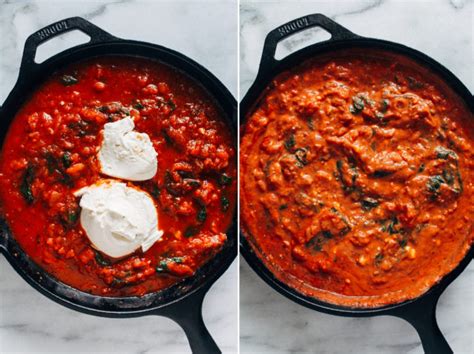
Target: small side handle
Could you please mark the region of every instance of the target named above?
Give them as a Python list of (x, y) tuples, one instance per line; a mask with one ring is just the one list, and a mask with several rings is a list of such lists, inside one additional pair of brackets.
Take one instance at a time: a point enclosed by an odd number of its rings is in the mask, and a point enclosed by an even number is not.
[(204, 289), (201, 289), (196, 293), (183, 299), (172, 305), (160, 310), (159, 315), (165, 316), (173, 320), (181, 326), (185, 332), (193, 354), (220, 354), (221, 351), (205, 326), (202, 315), (202, 310), (203, 300), (208, 288)]
[(437, 323), (436, 314), (436, 308), (441, 292), (430, 296), (426, 296), (419, 299), (402, 310), (396, 316), (404, 319), (410, 323), (416, 330), (421, 340), (424, 352), (430, 354), (452, 354), (453, 352), (447, 341), (443, 335)]
[(296, 19), (282, 25), (268, 33), (265, 40), (258, 75), (269, 71), (279, 62), (275, 58), (275, 54), (278, 43), (285, 38), (309, 28), (318, 27), (325, 29), (332, 37), (328, 41), (337, 40), (341, 40), (357, 38), (360, 37), (329, 18), (321, 14), (311, 14)]
[(89, 36), (91, 38), (90, 43), (96, 43), (110, 41), (117, 38), (88, 21), (80, 17), (72, 17), (58, 21), (43, 28), (30, 35), (27, 39), (25, 43), (21, 64), (20, 73), (25, 74), (40, 67), (41, 66), (34, 61), (36, 54), (37, 48), (42, 44), (53, 38), (74, 30), (78, 30)]

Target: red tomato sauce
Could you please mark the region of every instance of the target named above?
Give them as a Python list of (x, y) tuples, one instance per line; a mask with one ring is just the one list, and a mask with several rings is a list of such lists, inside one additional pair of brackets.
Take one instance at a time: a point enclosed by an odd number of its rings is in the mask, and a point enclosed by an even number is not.
[[(226, 241), (226, 231), (232, 221), (236, 202), (236, 155), (234, 138), (225, 123), (222, 111), (202, 87), (184, 74), (166, 65), (146, 59), (121, 57), (104, 57), (77, 63), (60, 70), (39, 87), (19, 111), (11, 125), (3, 146), (0, 164), (0, 200), (1, 210), (19, 244), (30, 257), (62, 282), (89, 293), (110, 296), (128, 296), (139, 295), (164, 289), (191, 275), (221, 249)], [(93, 248), (79, 222), (79, 199), (73, 196), (74, 191), (108, 177), (100, 174), (97, 152), (101, 142), (101, 132), (105, 123), (121, 119), (128, 115), (134, 118), (135, 130), (148, 134), (158, 155), (158, 173), (149, 181), (129, 183), (149, 193), (156, 205), (159, 219), (159, 229), (164, 231), (164, 236), (145, 253), (139, 251), (121, 259), (111, 259)]]
[(327, 302), (350, 307), (373, 307), (400, 302), (420, 296), (456, 266), (466, 254), (473, 241), (474, 203), (473, 116), (463, 102), (441, 80), (416, 63), (402, 57), (374, 51), (363, 53), (353, 50), (311, 60), (276, 77), (264, 93), (242, 129), (240, 149), (240, 167), (241, 228), (256, 252), (279, 279), (300, 292)]

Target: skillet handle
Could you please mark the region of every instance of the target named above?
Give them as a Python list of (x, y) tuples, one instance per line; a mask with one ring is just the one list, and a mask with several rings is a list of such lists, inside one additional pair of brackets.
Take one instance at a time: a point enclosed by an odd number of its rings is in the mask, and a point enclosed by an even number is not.
[(416, 329), (421, 340), (424, 352), (430, 354), (452, 354), (453, 352), (438, 326), (436, 316), (436, 308), (441, 292), (429, 296), (425, 296), (409, 305), (395, 316), (405, 319)]
[(209, 289), (209, 285), (206, 288), (198, 290), (199, 291), (163, 309), (160, 309), (157, 315), (165, 316), (173, 320), (183, 328), (187, 337), (193, 354), (221, 354), (221, 351), (207, 329), (203, 321), (202, 314), (202, 310), (203, 300), (205, 295)]
[(259, 68), (258, 77), (272, 70), (279, 62), (279, 60), (275, 59), (275, 54), (278, 43), (285, 38), (304, 30), (315, 27), (320, 27), (327, 31), (332, 36), (328, 41), (352, 39), (360, 37), (322, 14), (309, 14), (311, 15), (304, 16), (284, 24), (268, 33), (265, 40)]
[(88, 21), (80, 17), (73, 17), (58, 21), (43, 28), (30, 35), (26, 40), (23, 53), (20, 70), (20, 75), (27, 75), (33, 71), (37, 71), (41, 66), (34, 61), (37, 49), (41, 44), (53, 38), (74, 30), (78, 30), (89, 36), (91, 38), (90, 43), (96, 43), (114, 40), (117, 38)]

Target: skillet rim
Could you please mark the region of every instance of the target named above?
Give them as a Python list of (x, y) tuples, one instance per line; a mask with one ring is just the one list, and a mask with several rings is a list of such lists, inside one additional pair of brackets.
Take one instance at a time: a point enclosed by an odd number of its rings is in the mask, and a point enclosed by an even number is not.
[[(471, 112), (474, 112), (474, 100), (469, 90), (451, 71), (435, 60), (422, 52), (399, 43), (380, 39), (359, 36), (345, 29), (348, 33), (347, 38), (335, 39), (330, 39), (310, 45), (292, 53), (280, 60), (273, 59), (273, 67), (265, 69), (261, 63), (253, 83), (245, 94), (240, 103), (240, 137), (244, 136), (246, 119), (252, 112), (273, 78), (285, 71), (297, 66), (301, 62), (332, 51), (365, 48), (391, 52), (405, 57), (416, 62), (424, 68), (433, 73), (459, 96)], [(311, 309), (334, 315), (352, 317), (367, 317), (381, 315), (396, 315), (401, 312), (408, 311), (420, 304), (427, 302), (435, 305), (443, 292), (464, 270), (474, 256), (474, 241), (470, 246), (463, 258), (451, 271), (447, 273), (436, 283), (417, 297), (400, 302), (373, 307), (355, 307), (338, 305), (305, 295), (277, 278), (254, 251), (243, 230), (243, 222), (240, 220), (239, 248), (242, 255), (253, 270), (270, 286), (284, 296), (297, 303)], [(267, 35), (267, 39), (274, 30)], [(262, 57), (266, 54), (262, 51)]]
[[(29, 257), (21, 248), (8, 228), (5, 220), (0, 220), (0, 252), (3, 253), (16, 272), (34, 288), (49, 298), (67, 307), (81, 312), (100, 316), (115, 317), (131, 317), (149, 314), (195, 295), (204, 294), (217, 279), (229, 268), (237, 254), (237, 203), (236, 203), (232, 222), (226, 232), (228, 239), (224, 247), (192, 276), (181, 281), (168, 288), (142, 296), (116, 297), (108, 297), (89, 294), (59, 281), (33, 261)], [(55, 55), (33, 68), (28, 68), (29, 62), (21, 65), (17, 81), (0, 110), (0, 142), (2, 146), (10, 124), (18, 110), (29, 96), (33, 93), (49, 74), (63, 67), (79, 61), (90, 59), (94, 57), (111, 56), (139, 57), (159, 62), (183, 73), (207, 92), (224, 114), (224, 120), (234, 136), (237, 128), (237, 102), (225, 85), (207, 69), (192, 59), (174, 50), (156, 44), (118, 38), (109, 35), (104, 39), (72, 47)], [(237, 138), (234, 143), (237, 150)]]

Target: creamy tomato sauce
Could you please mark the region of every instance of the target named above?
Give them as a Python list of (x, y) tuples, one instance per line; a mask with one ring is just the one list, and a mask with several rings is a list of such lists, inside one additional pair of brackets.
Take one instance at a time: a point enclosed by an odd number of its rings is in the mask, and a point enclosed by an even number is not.
[[(37, 90), (17, 114), (11, 125), (2, 150), (0, 165), (0, 203), (2, 213), (23, 250), (46, 270), (65, 283), (84, 291), (99, 295), (116, 296), (141, 295), (168, 287), (191, 275), (221, 249), (226, 241), (226, 231), (232, 220), (236, 199), (236, 155), (233, 137), (224, 120), (223, 113), (206, 91), (199, 85), (179, 71), (160, 63), (139, 58), (109, 57), (95, 59), (75, 64), (56, 73)], [(93, 248), (79, 222), (79, 199), (72, 195), (74, 191), (109, 177), (101, 175), (97, 157), (104, 124), (121, 119), (129, 115), (134, 119), (136, 131), (148, 134), (158, 155), (158, 172), (151, 180), (140, 182), (126, 182), (149, 193), (156, 205), (159, 218), (159, 229), (164, 231), (164, 237), (145, 253), (139, 251), (121, 259), (111, 259)]]
[(241, 142), (241, 224), (244, 233), (259, 256), (279, 279), (303, 293), (331, 303), (356, 307), (374, 307), (398, 302), (420, 296), (457, 265), (469, 249), (473, 240), (474, 202), (473, 116), (463, 102), (438, 79), (415, 63), (401, 57), (381, 52), (361, 52), (351, 51), (311, 60), (275, 78), (265, 92), (243, 128)]

